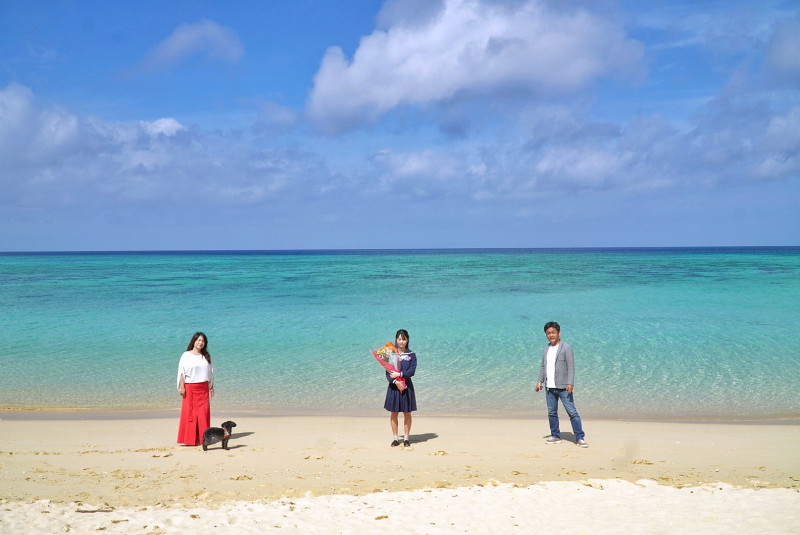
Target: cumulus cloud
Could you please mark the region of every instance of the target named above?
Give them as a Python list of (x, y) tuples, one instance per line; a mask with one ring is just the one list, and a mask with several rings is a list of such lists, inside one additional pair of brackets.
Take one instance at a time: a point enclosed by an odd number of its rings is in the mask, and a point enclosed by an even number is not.
[(524, 111), (518, 124), (490, 140), (483, 140), (479, 148), (457, 143), (443, 148), (409, 151), (383, 150), (370, 159), (383, 190), (423, 199), (434, 198), (512, 206), (545, 198), (578, 197), (597, 192), (651, 196), (679, 192), (709, 191), (733, 183), (773, 182), (797, 179), (800, 174), (800, 105), (778, 113), (769, 113), (762, 105), (743, 102), (717, 103), (698, 116), (694, 127), (686, 131), (678, 130), (659, 114), (635, 116), (622, 123), (601, 122), (547, 107)]
[(185, 129), (178, 121), (173, 118), (162, 118), (152, 122), (142, 122), (142, 124), (145, 129), (151, 136), (162, 135), (169, 137), (173, 136), (178, 132)]
[[(56, 107), (43, 110), (36, 108), (33, 93), (28, 87), (12, 83), (0, 91), (0, 169), (23, 169), (53, 161), (76, 150), (81, 142), (81, 126), (76, 116)], [(1, 173), (6, 176), (6, 180), (12, 180), (16, 173)]]
[(187, 199), (196, 199), (205, 204), (220, 203), (230, 205), (260, 203), (281, 195), (285, 199), (294, 196), (311, 198), (324, 188), (324, 182), (329, 176), (317, 157), (304, 151), (283, 147), (264, 149), (252, 145), (246, 140), (184, 126), (170, 116), (152, 121), (107, 122), (97, 118), (81, 117), (60, 108), (40, 106), (29, 88), (15, 83), (0, 89), (0, 187), (4, 188), (0, 206), (48, 206), (61, 205), (88, 206), (111, 206), (142, 201), (168, 205), (181, 204)]
[(243, 53), (243, 47), (237, 35), (233, 30), (219, 25), (212, 21), (203, 21), (198, 23), (181, 25), (166, 39), (160, 43), (143, 61), (141, 68), (147, 71), (165, 69), (169, 68), (194, 55), (203, 55), (209, 58), (234, 63), (238, 61)]
[(415, 1), (409, 4), (414, 16), (406, 17), (401, 5), (395, 2), (381, 20), (389, 26), (362, 39), (352, 59), (348, 59), (340, 47), (330, 47), (322, 59), (307, 106), (307, 114), (326, 132), (336, 132), (375, 121), (392, 109), (405, 105), (424, 105), (447, 101), (460, 94), (486, 95), (510, 90), (520, 90), (543, 96), (556, 96), (582, 89), (600, 77), (618, 73), (631, 74), (639, 70), (643, 52), (642, 46), (626, 36), (616, 24), (582, 8), (558, 11), (537, 0), (504, 5), (486, 0), (445, 0), (435, 12), (429, 7), (421, 11)]

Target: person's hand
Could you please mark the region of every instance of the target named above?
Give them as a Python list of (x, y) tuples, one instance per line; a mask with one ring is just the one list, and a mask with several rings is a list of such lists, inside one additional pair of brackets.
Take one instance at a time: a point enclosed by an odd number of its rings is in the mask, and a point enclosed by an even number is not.
[(535, 391), (535, 392), (539, 392), (542, 388), (542, 383), (540, 382), (536, 384)]
[(572, 394), (573, 390), (573, 385), (567, 385), (567, 386), (566, 390), (568, 394)]
[(210, 398), (213, 398), (214, 396), (214, 389), (212, 386), (209, 390)]
[(179, 389), (179, 393), (182, 398), (185, 398), (186, 396), (186, 392), (184, 387), (183, 386)]
[(394, 379), (395, 379), (401, 376), (402, 375), (398, 372), (391, 372), (390, 375), (391, 378)]

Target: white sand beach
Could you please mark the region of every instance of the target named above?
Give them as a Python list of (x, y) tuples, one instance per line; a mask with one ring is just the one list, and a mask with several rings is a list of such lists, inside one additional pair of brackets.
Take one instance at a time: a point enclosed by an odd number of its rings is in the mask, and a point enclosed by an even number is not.
[(548, 425), (544, 418), (514, 419), (415, 417), (411, 448), (391, 448), (387, 417), (285, 417), (239, 416), (228, 450), (175, 445), (177, 418), (94, 418), (82, 413), (56, 414), (54, 419), (28, 418), (24, 411), (2, 411), (0, 442), (0, 533), (181, 533), (214, 529), (223, 533), (370, 533), (398, 529), (408, 533), (527, 533), (554, 530), (576, 533), (800, 533), (800, 456), (796, 455), (800, 426), (781, 424), (585, 421), (590, 448), (578, 449), (567, 432), (561, 445), (544, 445)]

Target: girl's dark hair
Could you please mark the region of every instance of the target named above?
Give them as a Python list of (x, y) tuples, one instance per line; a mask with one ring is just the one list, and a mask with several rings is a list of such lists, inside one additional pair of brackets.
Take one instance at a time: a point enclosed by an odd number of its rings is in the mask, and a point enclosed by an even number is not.
[(208, 337), (202, 332), (196, 332), (192, 337), (187, 349), (189, 351), (194, 349), (194, 345), (197, 339), (202, 336), (205, 342), (203, 349), (201, 351), (202, 354), (206, 359), (209, 364), (211, 363), (211, 357), (208, 351)]
[(406, 348), (409, 352), (410, 350), (410, 338), (407, 330), (403, 329), (399, 329), (401, 330), (398, 330), (395, 336), (395, 340), (396, 340), (398, 336), (403, 335), (403, 337), (407, 339), (407, 344)]

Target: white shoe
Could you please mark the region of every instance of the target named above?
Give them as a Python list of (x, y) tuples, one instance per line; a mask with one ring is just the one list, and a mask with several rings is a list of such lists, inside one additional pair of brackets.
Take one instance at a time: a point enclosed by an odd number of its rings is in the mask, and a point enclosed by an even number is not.
[(581, 439), (577, 441), (577, 445), (582, 448), (588, 448), (588, 443), (583, 439)]
[(560, 437), (559, 437), (550, 436), (545, 442), (547, 445), (560, 444), (562, 441)]

